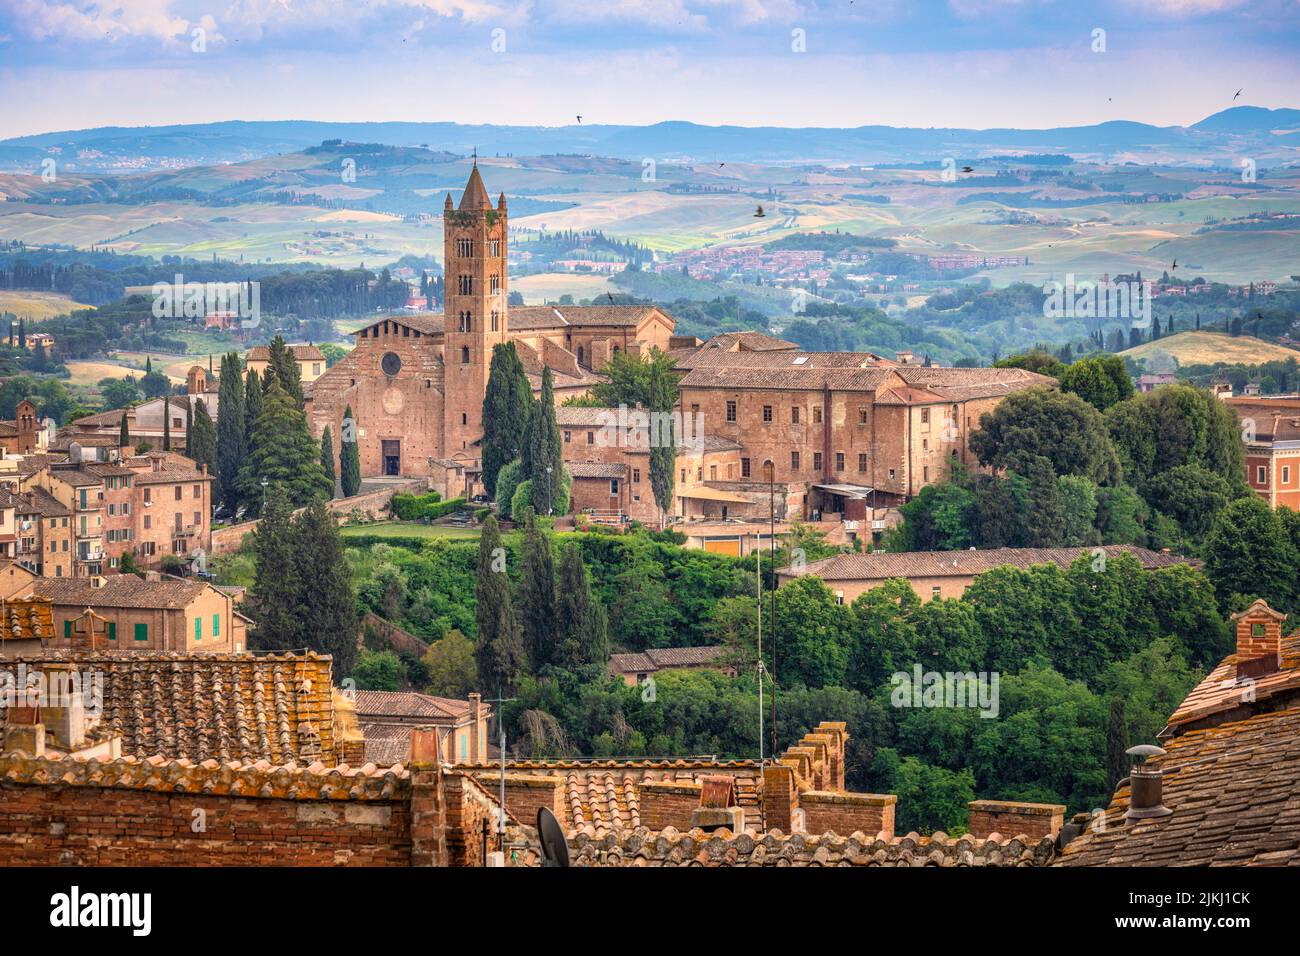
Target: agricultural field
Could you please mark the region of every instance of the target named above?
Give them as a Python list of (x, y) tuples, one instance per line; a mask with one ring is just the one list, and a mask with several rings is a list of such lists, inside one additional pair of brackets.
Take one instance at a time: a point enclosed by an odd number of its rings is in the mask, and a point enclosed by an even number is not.
[(611, 292), (618, 291), (606, 275), (567, 273), (546, 273), (515, 278), (510, 281), (510, 289), (523, 295), (526, 305), (539, 305), (555, 301), (564, 295), (572, 295), (575, 301), (588, 298), (594, 299)]
[(1221, 332), (1199, 331), (1186, 331), (1162, 338), (1119, 353), (1124, 358), (1157, 362), (1162, 354), (1172, 356), (1180, 366), (1218, 363), (1252, 365), (1273, 361), (1300, 360), (1300, 351), (1271, 343), (1247, 335), (1233, 336)]
[(62, 293), (19, 290), (0, 290), (0, 315), (8, 314), (28, 322), (38, 322), (60, 315), (66, 315), (76, 310), (94, 307), (77, 301)]

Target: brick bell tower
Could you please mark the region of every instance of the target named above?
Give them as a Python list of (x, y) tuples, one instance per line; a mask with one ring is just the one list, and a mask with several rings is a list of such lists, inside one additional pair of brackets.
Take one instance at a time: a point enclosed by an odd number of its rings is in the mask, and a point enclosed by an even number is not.
[(503, 192), (493, 209), (475, 161), (458, 208), (454, 209), (448, 193), (444, 208), (444, 363), (445, 367), (444, 454), (450, 457), (469, 451), (474, 458), (479, 456), (473, 444), (482, 437), (482, 410), (494, 345), (507, 341), (507, 207)]

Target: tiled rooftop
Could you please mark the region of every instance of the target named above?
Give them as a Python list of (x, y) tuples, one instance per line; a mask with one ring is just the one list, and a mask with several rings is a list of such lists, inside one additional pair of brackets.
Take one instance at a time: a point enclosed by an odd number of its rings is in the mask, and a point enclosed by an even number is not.
[(148, 581), (131, 574), (115, 575), (104, 578), (103, 586), (96, 588), (88, 578), (38, 578), (33, 584), (33, 593), (50, 600), (55, 604), (100, 607), (154, 609), (170, 609), (185, 608), (211, 586), (204, 582), (167, 577), (160, 581)]

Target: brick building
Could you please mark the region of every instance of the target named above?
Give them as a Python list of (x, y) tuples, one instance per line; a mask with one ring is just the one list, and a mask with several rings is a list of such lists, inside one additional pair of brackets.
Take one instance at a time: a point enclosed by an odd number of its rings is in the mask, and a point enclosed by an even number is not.
[[(402, 314), (378, 319), (357, 332), (355, 349), (305, 388), (307, 415), (315, 436), (328, 425), (337, 437), (353, 433), (359, 443), (362, 476), (397, 475), (427, 477), (446, 494), (461, 494), (477, 474), (482, 405), (494, 345), (513, 340), (535, 391), (539, 390), (544, 367), (552, 369), (557, 400), (587, 391), (599, 379), (594, 372), (619, 351), (637, 353), (652, 346), (667, 349), (673, 321), (656, 308), (639, 306), (507, 308), (508, 209), (503, 194), (493, 206), (475, 165), (456, 209), (448, 194), (444, 209), (445, 310), (442, 315)], [(355, 429), (343, 426), (344, 411), (350, 404), (355, 416)]]
[(71, 510), (43, 488), (38, 487), (16, 495), (17, 545), (16, 560), (35, 574), (53, 577), (72, 577), (72, 543)]
[(1272, 398), (1232, 397), (1225, 400), (1239, 416), (1245, 441), (1245, 477), (1247, 484), (1273, 507), (1284, 506), (1300, 511), (1300, 397), (1276, 397)]
[(42, 453), (47, 446), (48, 430), (41, 425), (38, 419), (36, 406), (27, 398), (17, 403), (15, 420), (0, 420), (0, 455), (24, 455)]

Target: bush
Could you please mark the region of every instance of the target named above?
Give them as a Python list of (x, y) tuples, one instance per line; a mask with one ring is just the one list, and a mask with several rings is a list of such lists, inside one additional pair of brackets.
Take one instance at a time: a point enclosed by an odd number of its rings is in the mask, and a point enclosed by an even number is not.
[[(532, 479), (521, 482), (516, 487), (510, 500), (510, 515), (513, 521), (519, 525), (525, 522), (527, 510), (531, 508), (532, 490)], [(498, 483), (498, 491), (502, 486), (499, 478)]]
[(397, 494), (393, 496), (391, 507), (394, 515), (401, 520), (411, 521), (441, 518), (458, 510), (464, 506), (465, 498), (454, 498), (443, 501), (437, 492), (430, 492), (424, 495), (407, 495)]
[(522, 462), (516, 458), (506, 465), (502, 467), (498, 474), (496, 486), (496, 500), (503, 515), (508, 516), (511, 511), (515, 493), (523, 478), (522, 467)]

